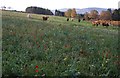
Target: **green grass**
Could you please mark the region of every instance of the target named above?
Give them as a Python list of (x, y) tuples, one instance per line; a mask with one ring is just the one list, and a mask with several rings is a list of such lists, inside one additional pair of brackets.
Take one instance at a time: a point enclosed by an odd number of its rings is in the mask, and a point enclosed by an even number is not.
[[(110, 26), (108, 28), (100, 26), (96, 27), (91, 24), (90, 22), (82, 21), (80, 23), (76, 21), (78, 20), (72, 21), (66, 21), (65, 17), (52, 16), (48, 16), (50, 17), (48, 21), (42, 21), (42, 17), (43, 15), (32, 14), (32, 19), (28, 19), (26, 13), (11, 12), (7, 11), (3, 11), (2, 14), (2, 26), (3, 30), (2, 35), (3, 33), (2, 40), (2, 68), (3, 75), (16, 75), (33, 76), (35, 75), (42, 76), (43, 73), (47, 76), (76, 76), (80, 75), (87, 76), (119, 76), (118, 69), (120, 68), (118, 62), (118, 56), (119, 58), (118, 51), (118, 29), (119, 28)], [(37, 74), (35, 71), (35, 66), (37, 65), (40, 67), (38, 68), (39, 72)]]

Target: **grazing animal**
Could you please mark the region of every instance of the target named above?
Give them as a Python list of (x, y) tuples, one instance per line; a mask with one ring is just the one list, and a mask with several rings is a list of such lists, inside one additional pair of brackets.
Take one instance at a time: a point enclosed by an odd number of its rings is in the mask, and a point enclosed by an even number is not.
[(41, 17), (43, 18), (43, 21), (47, 21), (49, 17), (45, 16)]
[(102, 25), (108, 27), (110, 25), (107, 23), (102, 23)]
[(100, 24), (99, 21), (93, 21), (92, 24), (94, 26), (98, 26)]
[(69, 21), (69, 18), (67, 18), (67, 21)]
[(78, 22), (80, 22), (81, 21), (79, 17)]
[(27, 14), (27, 18), (31, 18), (31, 15), (29, 14)]
[(84, 21), (85, 21), (84, 17), (83, 20)]
[(120, 21), (112, 21), (110, 22), (112, 26), (120, 26)]
[(101, 23), (102, 26), (104, 26), (108, 27), (109, 26), (109, 22), (104, 20), (102, 20)]

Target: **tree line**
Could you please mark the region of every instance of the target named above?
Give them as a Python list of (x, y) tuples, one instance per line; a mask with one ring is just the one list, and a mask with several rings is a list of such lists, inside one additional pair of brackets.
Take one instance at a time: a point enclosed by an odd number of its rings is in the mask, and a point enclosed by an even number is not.
[(120, 8), (118, 9), (116, 9), (112, 11), (111, 9), (107, 9), (107, 11), (103, 11), (99, 14), (97, 10), (91, 10), (89, 14), (87, 11), (84, 15), (85, 20), (92, 20), (96, 19), (105, 20), (109, 20), (120, 21)]
[(34, 6), (30, 6), (32, 7), (27, 7), (26, 10), (27, 13), (31, 13), (40, 14), (49, 15), (53, 15), (53, 13), (48, 9), (43, 8)]
[(86, 20), (99, 20), (97, 19), (104, 20), (111, 20), (120, 21), (120, 8), (118, 9), (116, 9), (112, 11), (111, 9), (107, 9), (107, 11), (103, 11), (99, 14), (97, 10), (92, 10), (88, 13), (87, 11), (85, 14), (77, 14), (75, 8), (71, 9), (69, 9), (65, 12), (65, 16), (68, 18), (82, 18)]
[(64, 16), (64, 12), (58, 11), (60, 10), (55, 10), (55, 16)]
[[(87, 11), (85, 14), (77, 14), (76, 9), (74, 8), (72, 9), (68, 9), (68, 10), (64, 12), (57, 10), (55, 10), (55, 17), (56, 16), (64, 16), (68, 18), (79, 18), (87, 20), (94, 20), (98, 19), (103, 20), (111, 20), (120, 21), (120, 7), (119, 9), (111, 10), (110, 8), (106, 10), (108, 11), (103, 11), (99, 14), (97, 10), (92, 10), (88, 13)], [(39, 7), (33, 6), (29, 6), (31, 7), (28, 7), (24, 10), (28, 13), (42, 14), (47, 15), (54, 15), (49, 9), (47, 9)], [(3, 11), (4, 10), (7, 8), (4, 6), (1, 7)], [(8, 9), (11, 9), (11, 7), (8, 7)]]

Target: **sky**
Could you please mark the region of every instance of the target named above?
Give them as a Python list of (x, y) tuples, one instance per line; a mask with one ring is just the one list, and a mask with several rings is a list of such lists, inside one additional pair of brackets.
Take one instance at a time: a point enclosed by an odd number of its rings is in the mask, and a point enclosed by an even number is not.
[(10, 8), (16, 10), (21, 11), (25, 11), (26, 7), (33, 6), (41, 7), (46, 8), (52, 10), (56, 9), (69, 8), (80, 8), (78, 9), (92, 7), (107, 8), (114, 8), (114, 9), (118, 8), (118, 4), (119, 0), (0, 0), (0, 7), (3, 6), (9, 7), (9, 6), (13, 8)]

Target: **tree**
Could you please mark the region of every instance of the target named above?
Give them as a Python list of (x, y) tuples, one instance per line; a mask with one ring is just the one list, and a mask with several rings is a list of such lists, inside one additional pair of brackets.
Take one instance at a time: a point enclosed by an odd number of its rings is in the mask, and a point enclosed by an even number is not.
[(84, 19), (87, 20), (91, 19), (89, 17), (88, 18), (89, 14), (87, 11), (84, 15)]
[(7, 8), (5, 6), (1, 6), (2, 10), (5, 10)]
[(112, 20), (119, 21), (120, 21), (120, 7), (119, 9), (115, 9), (112, 14)]
[(112, 15), (112, 11), (111, 8), (108, 8), (107, 11), (109, 11)]
[(71, 16), (72, 9), (69, 9), (65, 12), (65, 16), (70, 18)]
[(73, 8), (71, 12), (71, 17), (74, 18), (75, 18), (77, 14), (75, 8)]
[(88, 16), (90, 19), (97, 19), (98, 17), (98, 11), (96, 10), (91, 10)]
[(82, 17), (80, 14), (77, 14), (76, 16), (78, 19)]
[(68, 12), (66, 12), (68, 11), (64, 12), (64, 16), (68, 17)]
[(53, 13), (48, 9), (43, 8), (34, 6), (30, 6), (32, 7), (27, 7), (26, 10), (27, 13), (31, 13), (40, 14), (49, 15), (53, 15)]
[(100, 14), (100, 19), (103, 20), (111, 20), (112, 17), (110, 12), (108, 11), (102, 11)]
[(64, 12), (58, 11), (60, 10), (55, 10), (55, 16), (64, 16)]

